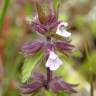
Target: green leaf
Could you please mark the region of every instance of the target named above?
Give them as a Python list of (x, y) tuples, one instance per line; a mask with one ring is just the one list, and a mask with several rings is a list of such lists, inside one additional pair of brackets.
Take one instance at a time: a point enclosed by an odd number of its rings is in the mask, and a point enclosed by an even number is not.
[(22, 75), (22, 82), (26, 82), (28, 80), (31, 75), (32, 71), (37, 63), (40, 61), (43, 56), (42, 52), (40, 52), (42, 51), (38, 52), (33, 56), (31, 57), (33, 58), (29, 58), (25, 59), (25, 61), (23, 66)]

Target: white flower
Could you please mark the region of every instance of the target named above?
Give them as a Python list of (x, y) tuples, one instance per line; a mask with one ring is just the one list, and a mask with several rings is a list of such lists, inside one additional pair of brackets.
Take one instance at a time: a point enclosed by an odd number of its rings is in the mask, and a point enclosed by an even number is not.
[(57, 29), (56, 34), (60, 35), (64, 37), (70, 37), (71, 35), (71, 33), (65, 30), (65, 27), (69, 26), (68, 25), (68, 23), (63, 22), (59, 24)]
[(57, 70), (60, 66), (61, 64), (62, 66), (62, 62), (58, 56), (52, 51), (50, 51), (50, 54), (48, 59), (45, 65), (45, 66), (50, 68), (50, 70)]

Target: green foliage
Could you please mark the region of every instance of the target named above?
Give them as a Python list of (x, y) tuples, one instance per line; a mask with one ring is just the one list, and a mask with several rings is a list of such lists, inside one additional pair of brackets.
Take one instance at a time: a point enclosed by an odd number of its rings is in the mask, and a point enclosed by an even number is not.
[(25, 60), (22, 71), (22, 82), (26, 82), (29, 78), (31, 75), (32, 71), (37, 63), (40, 61), (43, 56), (42, 52), (41, 51), (36, 53), (35, 52), (34, 56), (33, 56), (30, 58), (25, 59)]

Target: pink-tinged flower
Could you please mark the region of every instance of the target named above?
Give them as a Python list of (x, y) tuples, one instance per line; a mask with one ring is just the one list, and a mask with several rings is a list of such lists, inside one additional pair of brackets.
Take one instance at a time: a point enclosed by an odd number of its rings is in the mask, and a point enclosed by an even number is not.
[(78, 87), (78, 84), (70, 84), (66, 82), (60, 77), (53, 77), (51, 81), (49, 82), (47, 82), (46, 76), (44, 74), (40, 73), (33, 73), (32, 77), (30, 78), (30, 82), (29, 82), (22, 84), (21, 88), (20, 88), (22, 93), (25, 94), (29, 94), (33, 93), (33, 94), (39, 91), (43, 88), (45, 88), (45, 90), (50, 90), (55, 93), (63, 92), (64, 91), (71, 94), (71, 93), (75, 93), (78, 92), (74, 89), (77, 85)]
[(47, 61), (45, 65), (47, 67), (51, 70), (57, 70), (62, 64), (63, 63), (57, 55), (52, 51), (50, 51), (48, 60)]
[(65, 29), (68, 25), (68, 23), (62, 22), (58, 25), (58, 27), (56, 33), (57, 34), (64, 37), (70, 37), (71, 35), (71, 33), (65, 30), (67, 29)]

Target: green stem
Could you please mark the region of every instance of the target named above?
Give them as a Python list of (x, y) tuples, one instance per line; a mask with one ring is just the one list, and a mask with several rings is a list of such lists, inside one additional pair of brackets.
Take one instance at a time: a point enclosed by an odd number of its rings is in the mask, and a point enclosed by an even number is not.
[(4, 6), (2, 10), (2, 12), (0, 18), (0, 34), (2, 31), (3, 27), (4, 19), (6, 15), (7, 10), (9, 5), (10, 0), (5, 0), (4, 2)]
[(94, 96), (94, 92), (93, 79), (93, 74), (90, 73), (90, 96)]
[[(89, 74), (90, 87), (90, 96), (94, 96), (94, 89), (93, 82), (93, 78), (92, 67), (90, 63), (89, 65), (89, 70), (90, 76)], [(87, 59), (88, 61), (89, 53), (86, 43), (84, 45), (86, 53)], [(85, 41), (86, 41), (86, 40), (85, 39)]]

